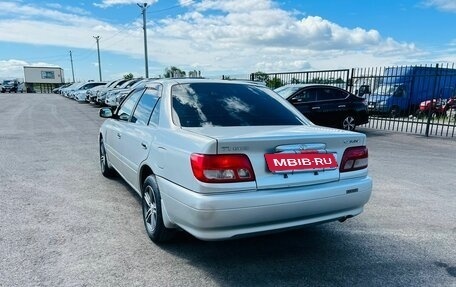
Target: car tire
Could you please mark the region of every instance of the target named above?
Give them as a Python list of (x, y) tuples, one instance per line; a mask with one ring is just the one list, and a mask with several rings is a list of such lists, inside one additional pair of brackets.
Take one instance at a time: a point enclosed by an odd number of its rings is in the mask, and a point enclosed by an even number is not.
[(115, 176), (116, 175), (116, 171), (112, 168), (108, 162), (105, 148), (103, 138), (100, 138), (99, 146), (100, 160), (100, 167), (102, 175), (108, 178), (111, 178)]
[(356, 120), (354, 116), (349, 114), (350, 115), (345, 116), (341, 124), (341, 128), (345, 130), (354, 131), (356, 127)]
[(155, 176), (151, 175), (146, 178), (143, 185), (142, 192), (141, 200), (142, 206), (142, 212), (145, 229), (147, 234), (152, 241), (156, 243), (160, 243), (165, 242), (171, 239), (175, 233), (175, 230), (173, 229), (166, 228), (163, 221), (162, 209), (161, 204), (161, 197), (157, 182), (156, 181)]

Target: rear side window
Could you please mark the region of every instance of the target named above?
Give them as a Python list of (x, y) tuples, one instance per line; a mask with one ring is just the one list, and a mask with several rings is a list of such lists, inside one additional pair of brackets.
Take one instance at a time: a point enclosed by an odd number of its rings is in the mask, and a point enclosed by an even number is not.
[(317, 100), (318, 99), (319, 101), (330, 100), (337, 100), (344, 99), (347, 97), (347, 93), (341, 90), (330, 88), (322, 88), (318, 90)]
[(174, 123), (183, 127), (226, 126), (251, 126), (274, 125), (302, 125), (303, 123), (298, 117), (280, 102), (272, 96), (272, 92), (264, 88), (250, 85), (227, 83), (228, 84), (214, 83), (192, 83), (190, 84), (180, 84), (172, 87), (172, 96), (173, 118)]

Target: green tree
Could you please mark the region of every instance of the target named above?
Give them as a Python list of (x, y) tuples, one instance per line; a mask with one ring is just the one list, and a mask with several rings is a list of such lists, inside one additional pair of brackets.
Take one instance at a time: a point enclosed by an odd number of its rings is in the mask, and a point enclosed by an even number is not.
[(300, 80), (293, 77), (291, 80), (291, 84), (300, 84), (301, 83)]
[(312, 78), (309, 82), (309, 83), (318, 84), (323, 84), (325, 83), (324, 80), (319, 77), (315, 77), (317, 78)]
[(134, 75), (131, 73), (127, 74), (126, 74), (122, 77), (126, 80), (130, 80), (134, 78)]
[(269, 75), (263, 72), (259, 71), (258, 71), (253, 74), (253, 80), (256, 81), (261, 81), (266, 83), (269, 78)]
[(275, 89), (284, 85), (281, 79), (277, 77), (274, 77), (274, 78), (266, 80), (266, 84), (269, 88), (274, 89)]
[(174, 66), (172, 66), (170, 67), (165, 69), (165, 74), (163, 75), (165, 79), (166, 78), (181, 77), (185, 77), (186, 74), (185, 71), (182, 70)]

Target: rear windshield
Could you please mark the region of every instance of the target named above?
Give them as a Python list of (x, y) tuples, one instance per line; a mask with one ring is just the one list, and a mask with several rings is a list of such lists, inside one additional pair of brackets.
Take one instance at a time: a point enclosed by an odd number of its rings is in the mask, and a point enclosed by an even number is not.
[(189, 84), (180, 84), (172, 87), (173, 120), (175, 124), (184, 127), (225, 126), (253, 126), (276, 125), (301, 125), (304, 123), (298, 117), (280, 102), (272, 96), (272, 92), (264, 88), (250, 85), (227, 83), (193, 83)]
[(285, 86), (278, 88), (274, 90), (277, 93), (281, 96), (286, 99), (301, 88), (300, 86)]

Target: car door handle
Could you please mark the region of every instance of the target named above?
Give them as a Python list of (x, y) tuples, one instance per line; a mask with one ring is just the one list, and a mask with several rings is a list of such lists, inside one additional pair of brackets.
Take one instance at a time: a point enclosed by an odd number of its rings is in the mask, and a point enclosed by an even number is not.
[(347, 106), (345, 105), (340, 105), (337, 107), (341, 108), (345, 108)]
[(143, 149), (147, 149), (147, 145), (145, 143), (141, 143), (141, 145)]
[(117, 138), (120, 139), (121, 139), (121, 134), (119, 133), (117, 133)]
[(320, 107), (312, 107), (312, 110), (316, 110), (321, 108)]

